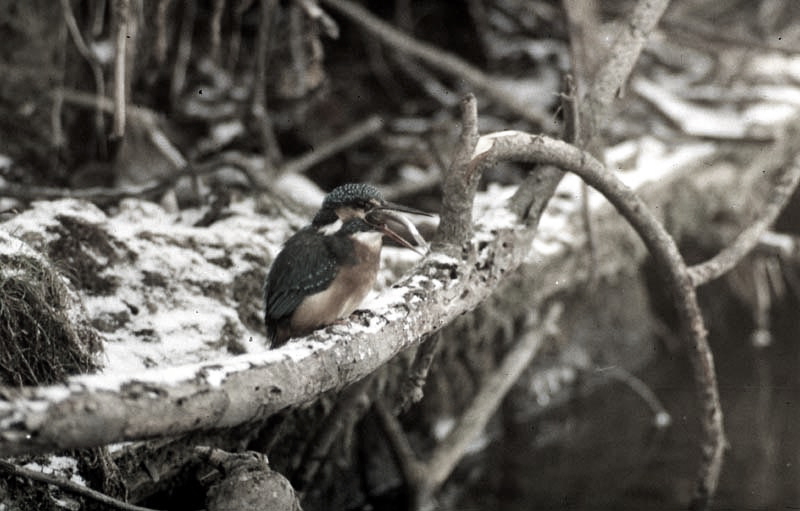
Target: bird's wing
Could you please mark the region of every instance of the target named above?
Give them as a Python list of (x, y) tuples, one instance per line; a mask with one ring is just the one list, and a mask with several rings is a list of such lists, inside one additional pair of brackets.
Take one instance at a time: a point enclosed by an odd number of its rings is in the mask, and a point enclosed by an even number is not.
[(305, 233), (300, 232), (291, 237), (273, 262), (268, 275), (265, 288), (266, 319), (275, 321), (290, 316), (306, 297), (326, 289), (335, 278), (337, 271), (336, 257), (331, 251), (323, 236), (309, 236)]

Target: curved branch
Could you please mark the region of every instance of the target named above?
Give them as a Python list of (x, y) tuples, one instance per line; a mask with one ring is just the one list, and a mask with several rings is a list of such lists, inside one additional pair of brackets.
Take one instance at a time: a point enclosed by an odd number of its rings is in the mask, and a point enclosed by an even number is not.
[(692, 284), (696, 287), (702, 285), (723, 275), (729, 271), (757, 246), (762, 236), (775, 221), (780, 213), (786, 206), (800, 183), (800, 156), (796, 156), (792, 162), (787, 165), (784, 171), (779, 177), (777, 182), (769, 197), (769, 201), (758, 219), (743, 231), (739, 235), (734, 242), (729, 245), (708, 261), (692, 266), (688, 270)]
[[(568, 122), (575, 120), (574, 133), (565, 133), (567, 141), (576, 141), (579, 146), (597, 154), (602, 153), (597, 146), (598, 127), (607, 122), (610, 106), (624, 86), (650, 34), (658, 24), (668, 4), (668, 0), (638, 0), (629, 17), (619, 22), (627, 28), (620, 32), (613, 44), (607, 51), (608, 58), (593, 76), (585, 76), (587, 71), (581, 62), (573, 62), (573, 71), (580, 82), (591, 84), (591, 88), (583, 97), (579, 105), (570, 105), (571, 101), (562, 101)], [(539, 213), (553, 193), (562, 176), (560, 169), (550, 167), (529, 174), (518, 190), (512, 207), (523, 220), (530, 212)], [(570, 28), (570, 43), (573, 48), (573, 57), (580, 53), (575, 47), (587, 43), (575, 31), (574, 22)], [(568, 0), (564, 0), (564, 8), (567, 12), (568, 23), (573, 10), (579, 10), (581, 4)], [(574, 114), (574, 120), (569, 114), (571, 110)]]
[(589, 154), (567, 143), (543, 136), (535, 136), (520, 132), (507, 131), (482, 137), (477, 144), (476, 152), (491, 152), (491, 158), (550, 164), (575, 173), (609, 200), (634, 228), (642, 239), (661, 270), (668, 286), (674, 297), (686, 339), (696, 381), (699, 386), (702, 407), (701, 422), (706, 443), (703, 447), (700, 475), (692, 507), (701, 509), (705, 508), (716, 489), (721, 469), (725, 440), (722, 421), (722, 415), (712, 353), (708, 344), (703, 320), (688, 270), (673, 240), (639, 197), (611, 173), (607, 172), (602, 163)]

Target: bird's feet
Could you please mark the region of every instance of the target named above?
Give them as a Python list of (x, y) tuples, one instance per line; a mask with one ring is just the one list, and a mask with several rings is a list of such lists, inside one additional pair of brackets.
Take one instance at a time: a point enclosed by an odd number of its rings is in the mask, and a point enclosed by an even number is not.
[(370, 321), (376, 314), (370, 310), (366, 309), (356, 309), (349, 317), (348, 319), (358, 321), (364, 325), (369, 325)]
[(340, 327), (348, 324), (352, 322), (357, 322), (360, 324), (365, 326), (369, 324), (371, 318), (374, 317), (374, 313), (367, 309), (359, 309), (352, 312), (348, 317), (339, 319), (330, 324), (329, 326), (334, 327)]

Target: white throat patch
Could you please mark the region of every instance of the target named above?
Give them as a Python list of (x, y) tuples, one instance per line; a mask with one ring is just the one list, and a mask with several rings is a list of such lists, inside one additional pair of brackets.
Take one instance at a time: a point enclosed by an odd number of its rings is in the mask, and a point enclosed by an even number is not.
[(334, 223), (322, 226), (318, 230), (321, 234), (326, 235), (332, 235), (339, 231), (343, 225), (343, 221), (341, 219), (337, 219)]
[(375, 231), (367, 231), (363, 232), (359, 232), (354, 234), (356, 242), (362, 243), (373, 249), (381, 249), (382, 243), (383, 233)]

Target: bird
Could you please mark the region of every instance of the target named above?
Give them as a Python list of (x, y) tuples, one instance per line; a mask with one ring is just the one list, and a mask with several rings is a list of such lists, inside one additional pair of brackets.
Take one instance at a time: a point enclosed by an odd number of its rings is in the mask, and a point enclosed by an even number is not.
[(321, 207), (310, 223), (289, 238), (273, 261), (266, 278), (264, 289), (266, 334), (271, 348), (283, 346), (290, 338), (304, 336), (317, 329), (347, 317), (358, 307), (374, 285), (380, 265), (380, 255), (384, 234), (403, 246), (415, 250), (414, 246), (390, 228), (386, 223), (392, 221), (404, 223), (394, 211), (432, 216), (428, 213), (386, 201), (378, 189), (366, 183), (351, 183), (337, 187), (325, 196)]

